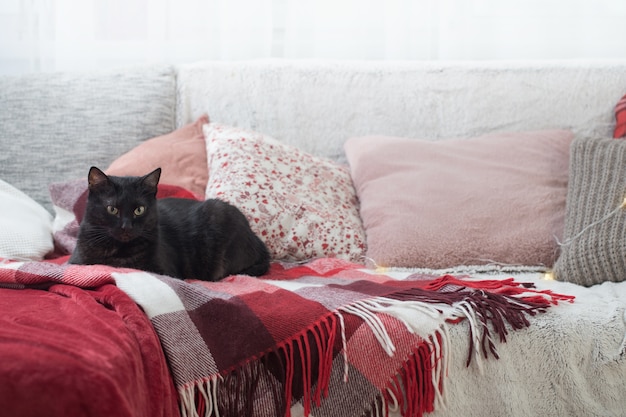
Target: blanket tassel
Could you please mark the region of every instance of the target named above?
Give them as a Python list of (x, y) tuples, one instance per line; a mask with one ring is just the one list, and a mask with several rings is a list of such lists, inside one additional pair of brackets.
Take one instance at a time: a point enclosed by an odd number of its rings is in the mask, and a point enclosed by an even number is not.
[(324, 319), (308, 328), (297, 336), (258, 358), (242, 365), (237, 369), (209, 379), (202, 379), (179, 390), (182, 417), (218, 417), (222, 415), (255, 415), (255, 410), (267, 410), (267, 415), (291, 417), (292, 400), (296, 398), (300, 399), (306, 416), (310, 415), (312, 406), (319, 406), (323, 398), (328, 395), (335, 342), (343, 328), (339, 326), (340, 317), (335, 314), (330, 314)]

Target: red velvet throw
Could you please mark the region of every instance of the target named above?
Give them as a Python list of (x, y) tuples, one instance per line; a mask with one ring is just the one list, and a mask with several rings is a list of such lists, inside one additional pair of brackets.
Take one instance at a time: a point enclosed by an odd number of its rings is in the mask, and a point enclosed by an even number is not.
[[(469, 325), (467, 363), (497, 356), (497, 343), (505, 342), (507, 333), (530, 325), (530, 317), (561, 301), (572, 301), (573, 297), (538, 290), (513, 280), (478, 280), (413, 274), (401, 280), (336, 259), (319, 259), (303, 265), (273, 263), (270, 273), (260, 279), (243, 276), (232, 276), (220, 282), (184, 281), (137, 271), (98, 266), (60, 265), (41, 263), (6, 263), (0, 267), (0, 284), (17, 288), (45, 285), (51, 282), (70, 284), (85, 288), (114, 283), (140, 305), (159, 336), (179, 394), (181, 411), (184, 415), (229, 416), (289, 416), (293, 407), (301, 407), (306, 415), (386, 415), (397, 406), (403, 416), (421, 416), (444, 404), (449, 344), (447, 328), (467, 319)], [(17, 297), (31, 290), (12, 290)]]
[(131, 299), (114, 285), (109, 284), (93, 289), (86, 289), (64, 284), (54, 284), (45, 289), (17, 289), (0, 288), (0, 402), (2, 415), (19, 417), (44, 416), (55, 417), (85, 415), (96, 417), (179, 416), (176, 392), (158, 338), (146, 316)]

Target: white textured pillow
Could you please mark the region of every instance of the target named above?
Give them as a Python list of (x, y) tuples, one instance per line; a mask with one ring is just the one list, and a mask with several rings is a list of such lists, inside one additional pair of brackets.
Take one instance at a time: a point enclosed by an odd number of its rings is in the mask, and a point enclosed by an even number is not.
[(22, 192), (4, 181), (0, 180), (0, 258), (24, 260), (40, 260), (53, 250), (52, 223), (52, 216), (39, 204)]
[(204, 126), (207, 148), (209, 175), (206, 197), (223, 199), (238, 207), (247, 217), (253, 230), (267, 245), (273, 259), (299, 261), (321, 257), (335, 257), (355, 261), (363, 261), (365, 235), (358, 211), (358, 203), (348, 167), (336, 163), (331, 160), (314, 156), (262, 134), (237, 128), (212, 123)]

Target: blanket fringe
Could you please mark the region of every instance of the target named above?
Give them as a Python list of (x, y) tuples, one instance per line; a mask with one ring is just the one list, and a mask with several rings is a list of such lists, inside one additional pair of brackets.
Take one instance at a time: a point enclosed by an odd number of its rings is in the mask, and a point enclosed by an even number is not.
[(222, 374), (184, 386), (179, 390), (182, 417), (206, 417), (258, 415), (258, 410), (267, 410), (267, 415), (282, 415), (290, 417), (293, 398), (301, 402), (305, 416), (309, 416), (313, 407), (320, 407), (323, 398), (328, 396), (333, 360), (338, 353), (344, 356), (343, 380), (347, 383), (349, 366), (344, 315), (349, 314), (360, 318), (370, 329), (383, 350), (391, 357), (398, 351), (380, 315), (386, 314), (400, 321), (418, 342), (387, 385), (373, 401), (368, 416), (388, 416), (391, 411), (397, 410), (405, 417), (421, 417), (427, 413), (446, 406), (444, 396), (450, 360), (449, 325), (466, 319), (469, 325), (469, 345), (466, 366), (474, 362), (482, 373), (482, 359), (491, 356), (498, 358), (495, 338), (501, 343), (505, 342), (510, 328), (517, 330), (529, 326), (529, 317), (560, 301), (572, 301), (573, 297), (533, 289), (530, 285), (518, 283), (512, 280), (461, 280), (447, 275), (430, 282), (422, 287), (400, 288), (394, 293), (355, 302), (337, 309), (289, 340), (243, 365)]
[(293, 398), (301, 398), (305, 416), (310, 415), (312, 406), (320, 406), (323, 398), (328, 395), (336, 338), (341, 334), (344, 351), (346, 343), (343, 317), (339, 314), (333, 313), (308, 328), (295, 337), (272, 350), (230, 372), (207, 379), (198, 380), (179, 389), (182, 417), (249, 416), (256, 415), (254, 410), (263, 409), (268, 410), (268, 415), (282, 415), (290, 417)]
[[(400, 411), (402, 416), (420, 416), (439, 407), (445, 408), (444, 393), (450, 358), (449, 331), (447, 323), (456, 323), (466, 318), (469, 325), (469, 345), (466, 367), (475, 362), (479, 371), (483, 373), (483, 358), (499, 358), (492, 331), (503, 344), (509, 332), (507, 325), (516, 330), (529, 326), (530, 322), (527, 317), (545, 311), (548, 306), (563, 301), (573, 302), (574, 297), (534, 289), (532, 284), (518, 283), (512, 279), (479, 281), (461, 280), (451, 276), (444, 276), (429, 283), (425, 289), (413, 288), (382, 297), (362, 301), (343, 310), (351, 313), (356, 312), (370, 327), (385, 351), (390, 355), (396, 350), (376, 314), (381, 313), (390, 315), (402, 322), (410, 332), (422, 337), (422, 341), (387, 387), (385, 399), (385, 416), (389, 411), (388, 403)], [(406, 396), (410, 392), (420, 394), (415, 396)]]
[[(402, 416), (411, 417), (423, 416), (425, 412), (430, 412), (434, 411), (435, 393), (440, 388), (433, 383), (436, 378), (430, 378), (435, 370), (432, 363), (434, 354), (431, 344), (423, 341), (413, 351), (397, 374), (392, 380), (387, 389), (387, 394), (397, 402), (397, 406)], [(411, 393), (415, 395), (407, 395)]]
[[(490, 327), (493, 328), (501, 343), (505, 342), (508, 334), (507, 323), (515, 331), (531, 325), (527, 317), (546, 311), (547, 307), (562, 301), (573, 302), (574, 297), (555, 293), (548, 290), (536, 290), (532, 284), (515, 282), (513, 278), (502, 280), (463, 280), (447, 275), (430, 282), (424, 289), (414, 288), (400, 291), (387, 297), (399, 301), (401, 305), (406, 302), (411, 305), (411, 300), (418, 300), (423, 303), (442, 303), (452, 306), (452, 311), (438, 308), (447, 322), (454, 323), (464, 319), (468, 319), (470, 331), (470, 344), (466, 366), (470, 366), (473, 357), (482, 373), (482, 358), (488, 358), (490, 354), (496, 358), (499, 358)], [(393, 315), (394, 308), (386, 312)]]

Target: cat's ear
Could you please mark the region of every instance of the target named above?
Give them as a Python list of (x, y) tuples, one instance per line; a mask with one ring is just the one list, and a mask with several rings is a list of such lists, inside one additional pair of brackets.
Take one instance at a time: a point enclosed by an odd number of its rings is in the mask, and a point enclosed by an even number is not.
[(160, 168), (155, 169), (155, 170), (143, 177), (142, 182), (145, 186), (149, 188), (156, 194), (157, 190), (157, 188), (161, 173), (161, 168)]
[(88, 184), (90, 190), (100, 189), (101, 187), (109, 185), (110, 181), (107, 175), (102, 171), (96, 167), (92, 166), (89, 171), (88, 178)]

